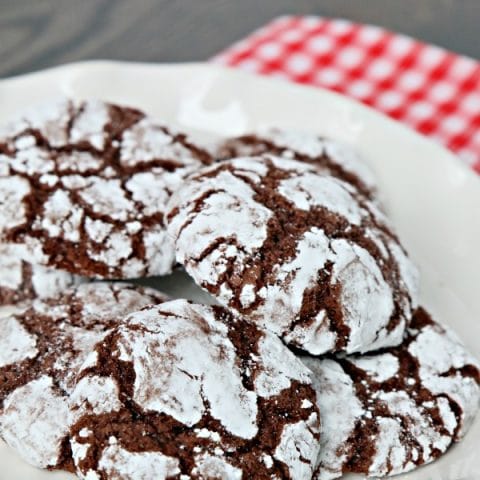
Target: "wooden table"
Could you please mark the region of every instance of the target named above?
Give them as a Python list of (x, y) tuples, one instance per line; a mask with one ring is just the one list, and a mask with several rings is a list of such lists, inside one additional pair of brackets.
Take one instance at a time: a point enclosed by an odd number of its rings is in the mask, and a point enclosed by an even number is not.
[(204, 60), (275, 16), (289, 13), (310, 14), (341, 17), (379, 25), (423, 39), (476, 58), (480, 58), (480, 0), (0, 0), (0, 77), (10, 76), (63, 63), (87, 59), (115, 59), (156, 62)]

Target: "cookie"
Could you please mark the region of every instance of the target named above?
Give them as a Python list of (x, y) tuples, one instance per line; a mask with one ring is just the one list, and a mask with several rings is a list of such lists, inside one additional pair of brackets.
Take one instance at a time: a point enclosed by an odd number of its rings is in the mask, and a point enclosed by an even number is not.
[(369, 167), (362, 160), (354, 149), (345, 144), (322, 137), (312, 133), (281, 129), (275, 128), (227, 139), (219, 145), (216, 154), (217, 158), (224, 160), (239, 157), (270, 154), (309, 163), (316, 166), (324, 173), (329, 174), (353, 185), (361, 192), (372, 199), (377, 196), (377, 189), (375, 183), (375, 178)]
[(162, 294), (151, 289), (124, 284), (88, 283), (69, 289), (57, 297), (44, 300), (35, 300), (32, 305), (21, 313), (0, 319), (0, 436), (28, 462), (38, 467), (72, 469), (69, 445), (66, 439), (68, 429), (74, 418), (68, 406), (70, 393), (73, 389), (75, 374), (96, 343), (106, 336), (111, 329), (116, 326), (126, 314), (153, 303), (158, 303), (166, 299)]
[(0, 245), (0, 306), (16, 304), (28, 300), (36, 298), (46, 298), (54, 296), (71, 286), (81, 283), (84, 279), (64, 271), (56, 270), (33, 264), (27, 261), (21, 245), (9, 244)]
[(354, 472), (376, 477), (404, 473), (436, 459), (464, 435), (471, 424), (478, 408), (480, 396), (480, 374), (478, 362), (472, 358), (452, 331), (434, 322), (426, 311), (419, 307), (414, 316), (403, 345), (371, 355), (324, 359), (301, 357), (305, 364), (312, 370), (322, 416), (322, 443), (319, 468), (315, 478), (321, 480), (337, 478), (345, 473)]
[(362, 352), (399, 344), (417, 301), (417, 272), (382, 213), (351, 185), (331, 176), (319, 174), (313, 165), (266, 155), (225, 161), (196, 172), (172, 198), (167, 213), (168, 229), (176, 244), (177, 259), (198, 284), (213, 295), (223, 305), (277, 334), (288, 344), (315, 355), (331, 352)]
[(319, 415), (308, 369), (272, 334), (263, 332), (250, 322), (234, 317), (221, 307), (194, 304), (184, 300), (175, 300), (131, 314), (126, 321), (101, 342), (86, 360), (71, 399), (82, 413), (71, 431), (72, 453), (80, 478), (91, 480), (118, 477), (123, 480), (200, 479), (310, 479), (319, 451)]
[(182, 134), (174, 134), (138, 110), (93, 100), (83, 101), (63, 100), (32, 111), (22, 119), (12, 123), (0, 139), (0, 235), (4, 241), (28, 245), (35, 263), (85, 276), (103, 278), (130, 278), (170, 273), (174, 259), (173, 247), (166, 234), (164, 223), (164, 209), (171, 192), (177, 188), (186, 172), (210, 161), (209, 155), (194, 145)]

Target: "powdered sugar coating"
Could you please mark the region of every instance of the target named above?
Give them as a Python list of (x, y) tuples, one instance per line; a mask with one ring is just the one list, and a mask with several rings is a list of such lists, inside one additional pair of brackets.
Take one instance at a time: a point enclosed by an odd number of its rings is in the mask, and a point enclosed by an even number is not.
[(150, 304), (160, 302), (166, 299), (164, 295), (149, 289), (123, 284), (89, 283), (68, 289), (59, 296), (43, 300), (35, 300), (26, 310), (0, 320), (0, 436), (28, 462), (38, 467), (68, 467), (71, 461), (64, 444), (69, 427), (78, 415), (70, 411), (68, 398), (74, 386), (76, 373), (94, 347), (126, 314)]
[[(112, 444), (104, 450), (99, 461), (99, 466), (104, 473), (110, 478), (126, 478), (134, 480), (149, 480), (155, 478), (165, 478), (174, 477), (180, 473), (178, 466), (178, 460), (156, 452), (145, 452), (133, 453), (121, 448), (112, 437)], [(80, 473), (80, 477), (88, 480), (101, 479), (96, 472), (90, 471), (85, 477)]]
[[(189, 142), (184, 135), (173, 133), (136, 110), (93, 100), (79, 102), (65, 99), (31, 111), (10, 126), (5, 137), (0, 139), (0, 235), (10, 242), (26, 245), (33, 254), (33, 262), (82, 275), (106, 278), (129, 278), (170, 273), (174, 260), (173, 246), (166, 235), (163, 216), (166, 202), (188, 172), (210, 161), (209, 155)], [(154, 256), (151, 251), (153, 241), (156, 246)]]
[(68, 405), (68, 400), (64, 393), (60, 391), (54, 386), (52, 377), (45, 375), (22, 386), (13, 391), (4, 401), (2, 413), (0, 417), (0, 430), (3, 440), (19, 453), (27, 462), (38, 467), (57, 466), (62, 442), (74, 417)]
[(0, 197), (0, 239), (2, 239), (4, 231), (24, 222), (26, 218), (26, 209), (22, 201), (30, 192), (29, 183), (23, 177), (12, 175), (8, 177), (9, 169), (7, 168), (9, 157), (0, 154), (0, 190), (2, 194)]
[(225, 460), (221, 458), (207, 454), (203, 454), (195, 456), (195, 461), (196, 465), (192, 471), (193, 478), (215, 478), (233, 480), (241, 480), (243, 476), (242, 471), (238, 468), (236, 468)]
[[(82, 413), (72, 429), (72, 449), (79, 474), (83, 478), (102, 478), (108, 471), (107, 464), (98, 459), (110, 458), (111, 445), (122, 452), (121, 463), (115, 467), (123, 472), (123, 480), (137, 479), (133, 471), (150, 471), (156, 458), (167, 458), (179, 469), (180, 478), (254, 478), (311, 478), (319, 445), (319, 416), (308, 370), (275, 336), (231, 315), (223, 308), (194, 304), (181, 299), (134, 313), (95, 348), (95, 357), (89, 358), (80, 373), (78, 385), (72, 396), (75, 405)], [(104, 386), (99, 386), (96, 401), (95, 386), (101, 378), (115, 382), (118, 392), (114, 400), (106, 399)], [(168, 474), (158, 471), (155, 479), (170, 478)], [(288, 446), (297, 445), (298, 453), (287, 453)], [(263, 462), (264, 455), (271, 456), (271, 462)]]
[(12, 363), (32, 358), (37, 354), (36, 341), (35, 337), (26, 330), (16, 318), (12, 317), (8, 317), (2, 320), (2, 334), (0, 337), (0, 368), (1, 368)]
[(343, 143), (324, 138), (309, 132), (272, 128), (274, 129), (264, 129), (258, 132), (226, 140), (220, 144), (217, 150), (217, 156), (224, 159), (247, 156), (254, 156), (267, 153), (306, 162), (316, 166), (320, 171), (337, 177), (354, 185), (368, 196), (372, 197), (376, 195), (375, 177), (366, 163), (362, 161), (357, 152), (351, 147)]
[(41, 265), (32, 264), (28, 259), (30, 257), (22, 245), (10, 244), (2, 244), (0, 247), (0, 305), (15, 304), (27, 300), (38, 298), (46, 298), (54, 296), (71, 286), (81, 283), (84, 279), (66, 272), (45, 267)]
[(301, 357), (305, 364), (312, 370), (319, 406), (322, 412), (323, 434), (317, 479), (326, 480), (340, 477), (343, 473), (354, 472), (374, 476), (392, 475), (407, 472), (422, 464), (429, 463), (446, 451), (452, 443), (461, 439), (471, 424), (479, 406), (480, 396), (480, 375), (479, 364), (450, 330), (435, 323), (421, 307), (415, 314), (403, 345), (367, 356), (354, 356), (336, 359), (319, 359), (311, 357)]
[[(256, 395), (243, 387), (240, 373), (236, 365), (236, 356), (233, 347), (226, 341), (228, 329), (224, 324), (215, 325), (215, 318), (212, 311), (205, 307), (198, 306), (195, 313), (203, 319), (206, 325), (191, 320), (188, 316), (188, 311), (174, 311), (177, 315), (175, 321), (158, 321), (158, 313), (155, 309), (138, 314), (139, 320), (131, 317), (129, 322), (131, 326), (139, 325), (145, 329), (141, 334), (134, 328), (125, 328), (117, 342), (122, 361), (133, 362), (135, 377), (133, 400), (145, 410), (167, 414), (189, 427), (198, 423), (209, 408), (212, 417), (220, 421), (224, 428), (238, 437), (249, 439), (257, 433), (256, 420), (257, 412)], [(201, 333), (205, 327), (210, 329), (208, 336)], [(169, 348), (164, 347), (171, 339), (176, 339)], [(226, 379), (219, 383), (219, 379)]]
[(399, 344), (408, 321), (416, 305), (418, 284), (416, 269), (408, 258), (383, 214), (351, 185), (333, 177), (320, 174), (314, 165), (266, 155), (262, 157), (238, 158), (204, 168), (191, 175), (170, 201), (168, 208), (168, 230), (175, 242), (177, 259), (199, 285), (215, 296), (219, 302), (274, 332), (290, 344), (316, 356), (330, 351), (361, 352)]
[(285, 425), (282, 432), (281, 440), (274, 453), (274, 458), (283, 462), (288, 466), (290, 478), (294, 479), (301, 478), (310, 478), (312, 474), (311, 467), (317, 460), (317, 456), (314, 452), (311, 446), (316, 440), (308, 423), (303, 422), (299, 423)]

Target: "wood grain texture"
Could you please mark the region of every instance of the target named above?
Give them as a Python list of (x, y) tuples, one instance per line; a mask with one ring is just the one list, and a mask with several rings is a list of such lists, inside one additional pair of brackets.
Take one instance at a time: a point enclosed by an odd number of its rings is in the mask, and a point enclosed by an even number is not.
[(480, 44), (478, 37), (480, 18), (480, 0), (235, 0), (0, 0), (0, 76), (5, 77), (63, 63), (87, 59), (114, 59), (155, 62), (204, 60), (277, 15), (293, 13), (321, 15), (347, 18), (357, 21), (381, 25), (480, 59)]

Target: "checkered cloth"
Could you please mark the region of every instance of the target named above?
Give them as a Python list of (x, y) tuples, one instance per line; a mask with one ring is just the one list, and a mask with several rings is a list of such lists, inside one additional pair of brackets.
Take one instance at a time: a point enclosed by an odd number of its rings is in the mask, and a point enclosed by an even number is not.
[(214, 62), (244, 69), (249, 71), (331, 89), (356, 99), (395, 118), (443, 144), (480, 173), (480, 63), (437, 47), (419, 42), (403, 35), (398, 35), (377, 27), (352, 23), (344, 20), (309, 17), (288, 16), (276, 19), (267, 25), (213, 58)]

